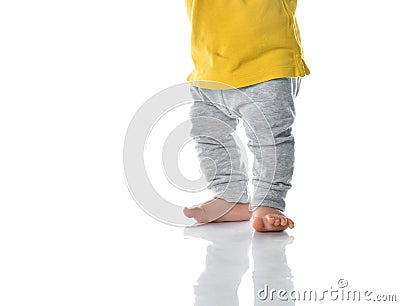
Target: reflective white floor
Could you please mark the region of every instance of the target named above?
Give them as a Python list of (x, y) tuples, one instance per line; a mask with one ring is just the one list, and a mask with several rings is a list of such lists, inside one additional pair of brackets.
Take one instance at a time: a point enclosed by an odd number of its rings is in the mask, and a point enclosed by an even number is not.
[[(184, 236), (189, 239), (198, 238), (209, 242), (206, 251), (204, 268), (194, 284), (194, 305), (239, 305), (239, 299), (238, 290), (246, 273), (246, 288), (240, 291), (243, 295), (242, 302), (248, 304), (257, 293), (257, 288), (263, 288), (265, 283), (275, 288), (293, 289), (292, 275), (285, 254), (286, 246), (293, 242), (293, 237), (285, 233), (276, 233), (265, 235), (258, 233), (253, 233), (247, 221), (242, 223), (214, 224), (184, 230)], [(251, 278), (256, 293), (252, 294), (249, 278)], [(261, 299), (256, 299), (254, 305), (260, 304)]]
[[(254, 233), (249, 222), (210, 224), (189, 228), (174, 228), (159, 223), (156, 227), (160, 232), (151, 234), (144, 246), (137, 246), (141, 259), (136, 278), (140, 288), (136, 293), (136, 300), (143, 305), (155, 305), (159, 302), (172, 305), (220, 306), (275, 305), (308, 305), (314, 303), (320, 305), (358, 305), (367, 303), (371, 305), (396, 304), (400, 302), (398, 251), (395, 232), (389, 230), (395, 228), (395, 224), (382, 228), (363, 227), (369, 222), (358, 221), (361, 227), (351, 225), (346, 229), (346, 220), (328, 219), (323, 213), (320, 220), (315, 222), (315, 228), (306, 222), (305, 216), (299, 219), (294, 230), (280, 233)], [(379, 299), (397, 299), (397, 302), (375, 301)], [(328, 229), (322, 228), (323, 223)]]

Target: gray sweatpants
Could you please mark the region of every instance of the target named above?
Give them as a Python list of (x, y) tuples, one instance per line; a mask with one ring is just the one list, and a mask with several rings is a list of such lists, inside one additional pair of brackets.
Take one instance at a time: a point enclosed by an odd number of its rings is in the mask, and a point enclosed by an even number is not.
[[(208, 183), (207, 187), (215, 194), (214, 198), (220, 198), (230, 202), (250, 203), (253, 208), (260, 206), (268, 206), (284, 211), (286, 194), (291, 187), (291, 182), (294, 166), (294, 138), (290, 130), (295, 118), (294, 100), (298, 93), (301, 81), (301, 76), (291, 78), (279, 78), (240, 88), (225, 89), (221, 90), (203, 88), (190, 85), (191, 94), (194, 100), (190, 110), (190, 115), (192, 126), (190, 133), (195, 143), (201, 170)], [(241, 156), (241, 151), (232, 134), (236, 129), (239, 119), (243, 120), (246, 135), (249, 139), (247, 144), (254, 157), (252, 182), (254, 187), (253, 198), (249, 199), (247, 170)]]

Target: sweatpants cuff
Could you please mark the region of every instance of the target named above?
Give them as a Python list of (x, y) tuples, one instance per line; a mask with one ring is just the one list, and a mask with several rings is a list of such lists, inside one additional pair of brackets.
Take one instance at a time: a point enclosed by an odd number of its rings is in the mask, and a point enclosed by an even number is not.
[(286, 211), (285, 210), (285, 205), (283, 204), (269, 201), (265, 201), (267, 202), (262, 202), (261, 204), (257, 205), (252, 205), (250, 202), (250, 205), (253, 210), (257, 208), (257, 207), (264, 206), (274, 208), (280, 210), (282, 212)]
[(285, 209), (286, 204), (285, 201), (287, 190), (275, 190), (271, 188), (270, 190), (264, 191), (264, 189), (257, 189), (251, 201), (251, 205), (253, 209), (254, 208), (260, 206), (265, 206), (277, 209), (283, 212)]
[(214, 197), (216, 198), (220, 198), (228, 202), (234, 202), (249, 203), (250, 201), (247, 190), (247, 185), (237, 182), (230, 182), (228, 187), (227, 184), (222, 184), (215, 186), (212, 188), (215, 195)]
[(259, 200), (258, 202), (252, 201), (250, 204), (250, 205), (253, 210), (258, 207), (261, 206), (274, 208), (284, 212), (285, 208), (285, 201), (283, 200), (278, 202), (278, 201), (271, 200), (267, 199), (264, 199), (264, 200), (260, 202)]

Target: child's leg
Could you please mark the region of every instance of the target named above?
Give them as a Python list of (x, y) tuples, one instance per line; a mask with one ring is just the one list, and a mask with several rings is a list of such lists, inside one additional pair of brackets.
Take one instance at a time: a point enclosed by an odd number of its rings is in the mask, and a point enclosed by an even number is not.
[(248, 145), (254, 156), (253, 174), (254, 194), (250, 205), (254, 211), (254, 227), (260, 231), (279, 231), (294, 226), (293, 221), (285, 217), (282, 213), (285, 209), (285, 198), (288, 191), (291, 187), (291, 182), (294, 166), (294, 140), (291, 129), (295, 116), (294, 99), (297, 94), (300, 83), (300, 78), (280, 78), (243, 88), (243, 92), (248, 95), (253, 101), (240, 106), (240, 112), (244, 121), (246, 133), (250, 140)]
[[(197, 87), (191, 86), (191, 91), (194, 101), (191, 107), (190, 114), (192, 126), (190, 134), (195, 142), (196, 149), (200, 163), (201, 170), (209, 184), (207, 187), (215, 194), (215, 200), (211, 200), (189, 209), (185, 208), (184, 212), (187, 217), (194, 217), (198, 222), (205, 223), (213, 221), (235, 221), (250, 220), (251, 214), (248, 209), (249, 198), (247, 192), (247, 171), (240, 158), (240, 149), (237, 144), (232, 135), (236, 128), (238, 123), (238, 118), (231, 115), (220, 104), (220, 90), (206, 90)], [(236, 203), (247, 204), (243, 205), (235, 205)]]

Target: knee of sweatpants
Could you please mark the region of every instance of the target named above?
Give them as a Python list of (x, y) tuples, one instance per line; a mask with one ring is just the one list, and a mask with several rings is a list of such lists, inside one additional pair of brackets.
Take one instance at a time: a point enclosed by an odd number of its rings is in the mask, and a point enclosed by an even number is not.
[(230, 138), (234, 130), (231, 126), (215, 117), (209, 116), (206, 117), (200, 116), (191, 118), (190, 136), (194, 138), (207, 137), (212, 140), (217, 141), (223, 142)]
[(271, 127), (272, 134), (274, 135), (275, 142), (280, 142), (289, 141), (293, 140), (292, 130), (292, 126), (294, 122), (294, 116), (289, 116), (285, 118), (283, 118), (274, 123)]
[(268, 120), (264, 119), (260, 119), (259, 117), (255, 118), (250, 115), (243, 122), (244, 127), (246, 135), (249, 139), (249, 144), (250, 146), (273, 145), (274, 141), (274, 135)]
[(195, 138), (203, 136), (207, 133), (206, 132), (202, 123), (201, 122), (201, 117), (190, 118), (191, 125), (190, 132), (190, 136), (193, 138)]
[(234, 132), (237, 124), (237, 120), (226, 120), (217, 114), (212, 112), (217, 112), (217, 110), (211, 110), (213, 109), (206, 110), (211, 106), (201, 105), (201, 102), (192, 107), (190, 118), (191, 125), (190, 132), (190, 137), (195, 137), (206, 136), (224, 141)]

